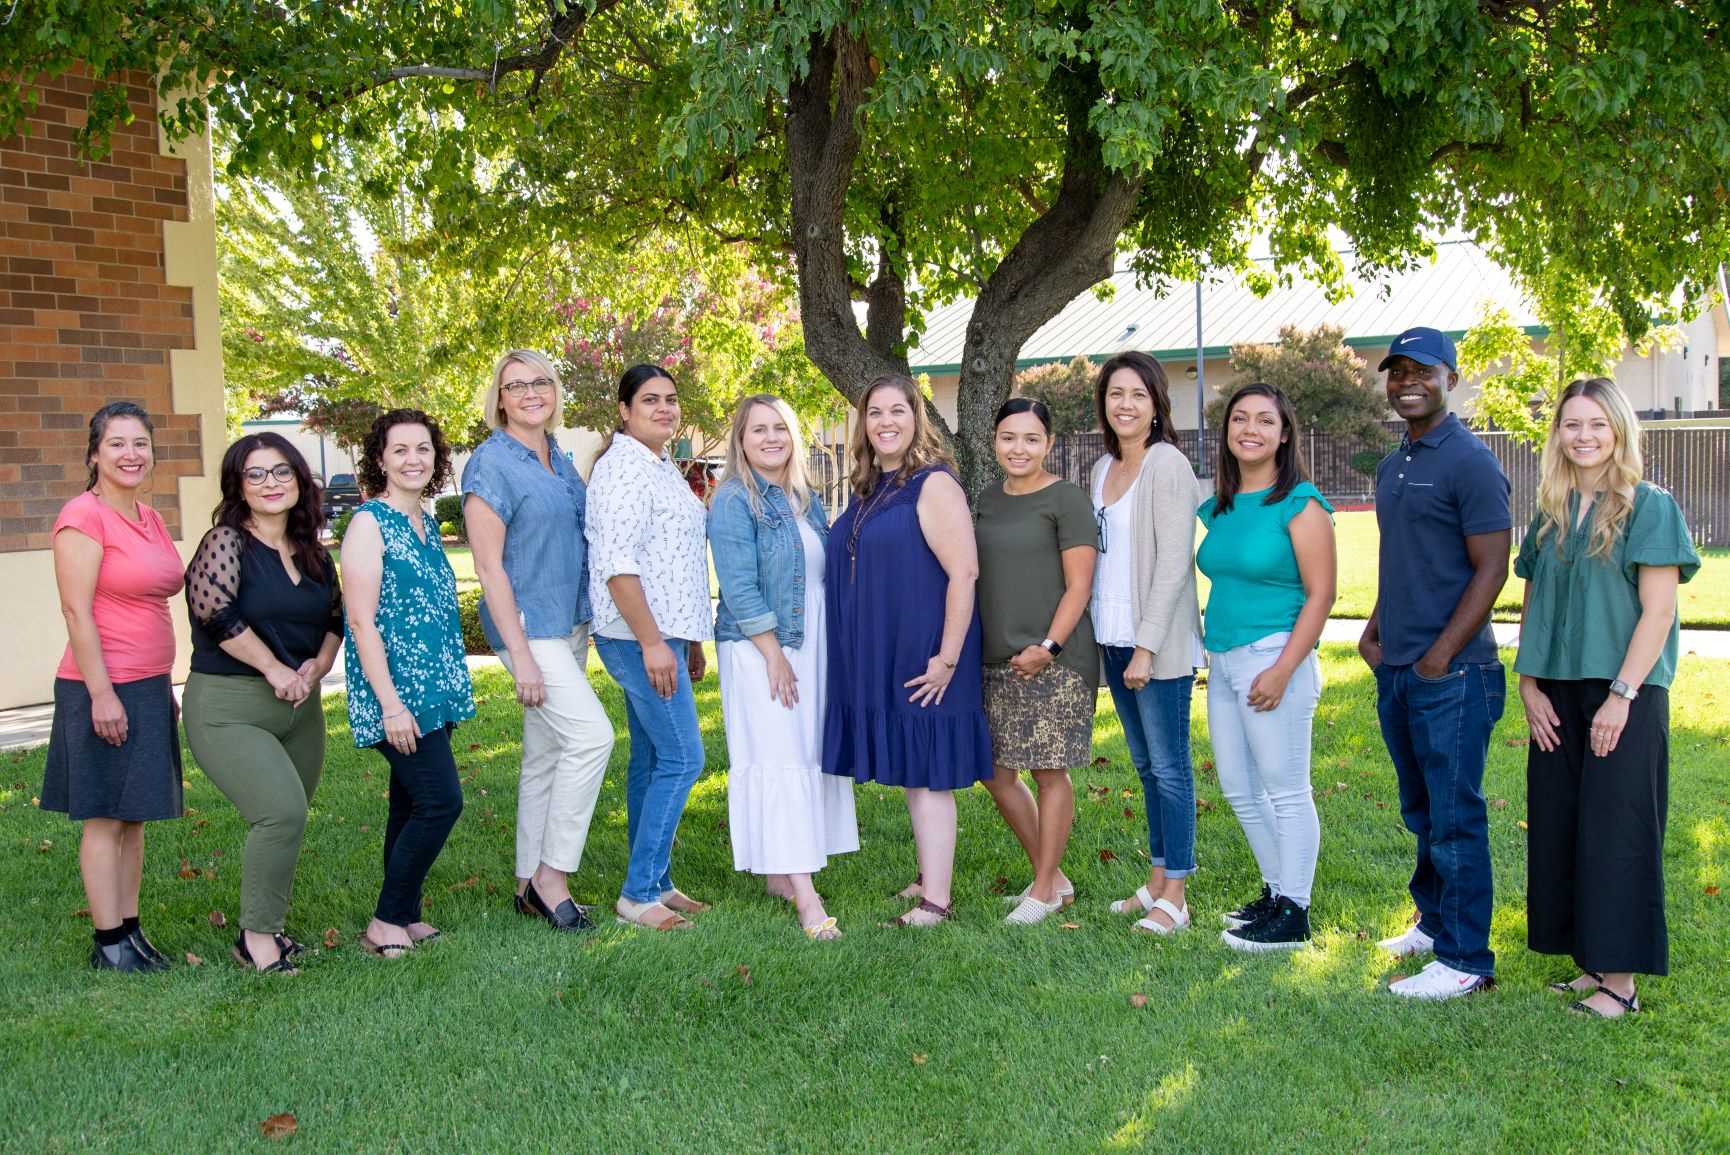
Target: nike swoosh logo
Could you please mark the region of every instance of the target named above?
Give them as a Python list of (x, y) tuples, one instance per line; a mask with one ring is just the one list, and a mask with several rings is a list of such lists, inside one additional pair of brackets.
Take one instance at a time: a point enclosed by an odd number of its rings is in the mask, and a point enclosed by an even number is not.
[(1421, 337), (1414, 336), (1401, 339), (1400, 344), (1405, 344), (1415, 340), (1421, 339)]

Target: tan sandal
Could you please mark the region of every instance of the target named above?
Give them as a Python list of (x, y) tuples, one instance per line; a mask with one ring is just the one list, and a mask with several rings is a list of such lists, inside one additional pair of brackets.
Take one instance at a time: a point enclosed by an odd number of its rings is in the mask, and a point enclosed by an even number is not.
[(663, 932), (679, 931), (693, 928), (695, 924), (658, 901), (649, 903), (635, 903), (622, 897), (614, 904), (618, 922)]
[(384, 959), (391, 960), (399, 959), (408, 952), (414, 950), (414, 944), (380, 943), (371, 939), (367, 933), (363, 932), (357, 939), (357, 943), (368, 953)]
[(701, 914), (711, 910), (711, 905), (691, 898), (674, 888), (660, 893), (660, 904), (671, 910), (685, 914)]

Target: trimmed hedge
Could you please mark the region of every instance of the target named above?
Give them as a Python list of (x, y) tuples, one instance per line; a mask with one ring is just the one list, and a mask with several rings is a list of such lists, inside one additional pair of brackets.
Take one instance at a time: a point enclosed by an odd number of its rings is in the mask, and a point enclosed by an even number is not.
[(459, 615), (465, 652), (472, 655), (491, 656), (494, 652), (487, 641), (480, 621), (479, 608), (482, 592), (477, 587), (458, 591)]
[(466, 544), (466, 526), (464, 520), (462, 500), (461, 495), (445, 495), (434, 499), (434, 516), (440, 526), (441, 533), (455, 537)]

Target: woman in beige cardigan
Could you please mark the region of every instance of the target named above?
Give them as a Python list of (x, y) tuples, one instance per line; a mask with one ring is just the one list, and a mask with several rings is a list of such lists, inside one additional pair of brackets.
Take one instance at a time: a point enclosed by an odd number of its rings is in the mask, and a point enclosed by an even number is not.
[(1175, 446), (1167, 379), (1156, 359), (1132, 351), (1112, 358), (1101, 367), (1095, 385), (1096, 410), (1108, 452), (1093, 468), (1092, 497), (1100, 534), (1091, 613), (1105, 673), (1132, 759), (1143, 784), (1152, 864), (1148, 880), (1132, 897), (1112, 903), (1112, 912), (1140, 915), (1135, 929), (1161, 936), (1185, 929), (1191, 922), (1185, 898), (1186, 879), (1195, 869), (1195, 798), (1189, 747), (1190, 710), (1195, 668), (1201, 663), (1199, 616), (1193, 561), (1198, 484), (1186, 456)]

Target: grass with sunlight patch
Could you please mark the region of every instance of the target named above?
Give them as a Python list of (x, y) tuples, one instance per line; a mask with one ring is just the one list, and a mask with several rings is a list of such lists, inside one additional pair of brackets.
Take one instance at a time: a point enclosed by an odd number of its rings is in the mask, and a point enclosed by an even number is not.
[[(1039, 928), (1006, 928), (996, 891), (1023, 886), (1028, 871), (982, 788), (961, 796), (955, 924), (929, 931), (879, 929), (914, 868), (906, 808), (896, 790), (859, 790), (862, 852), (837, 858), (818, 880), (847, 937), (825, 945), (806, 942), (788, 910), (732, 868), (726, 830), (725, 750), (713, 677), (698, 694), (711, 765), (686, 814), (673, 864), (681, 887), (717, 904), (693, 933), (669, 937), (614, 926), (569, 939), (510, 911), (518, 714), (502, 671), (478, 676), (481, 716), (457, 735), (468, 806), (428, 884), (428, 914), (446, 938), (395, 964), (364, 956), (353, 946), (378, 886), (385, 762), (351, 747), (340, 698), (326, 699), (330, 757), (308, 830), (289, 929), (312, 944), (334, 929), (341, 945), (316, 953), (296, 979), (260, 979), (233, 966), (210, 912), (236, 917), (243, 824), (188, 757), (187, 819), (149, 827), (144, 895), (146, 924), (165, 951), (206, 960), (157, 977), (90, 973), (74, 825), (35, 809), (43, 753), (0, 755), (1, 997), (8, 1012), (0, 1116), (13, 1151), (257, 1151), (260, 1120), (283, 1111), (297, 1116), (294, 1150), (653, 1151), (1722, 1151), (1730, 1123), (1723, 1059), (1730, 1018), (1723, 980), (1730, 954), (1730, 793), (1723, 664), (1685, 658), (1674, 697), (1668, 877), (1673, 976), (1642, 983), (1645, 1015), (1612, 1025), (1571, 1017), (1542, 985), (1570, 968), (1523, 950), (1524, 725), (1513, 715), (1496, 732), (1488, 776), (1500, 990), (1450, 1004), (1408, 1005), (1381, 990), (1398, 965), (1373, 946), (1405, 923), (1413, 840), (1400, 824), (1394, 776), (1376, 729), (1373, 680), (1345, 647), (1328, 646), (1313, 760), (1323, 834), (1312, 949), (1278, 956), (1238, 956), (1217, 943), (1219, 912), (1253, 894), (1253, 864), (1212, 772), (1201, 693), (1194, 712), (1201, 869), (1190, 892), (1196, 929), (1167, 941), (1137, 936), (1105, 907), (1145, 877), (1143, 800), (1106, 697), (1095, 725), (1099, 764), (1076, 773), (1079, 814), (1067, 862), (1079, 904)], [(621, 734), (575, 889), (582, 900), (607, 904), (625, 864)], [(620, 719), (619, 691), (597, 671), (603, 702)]]

